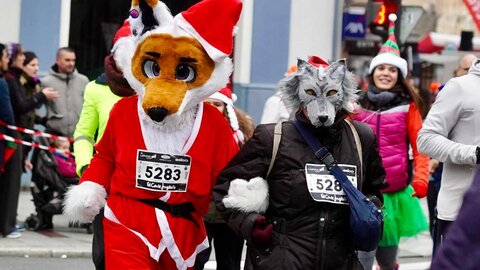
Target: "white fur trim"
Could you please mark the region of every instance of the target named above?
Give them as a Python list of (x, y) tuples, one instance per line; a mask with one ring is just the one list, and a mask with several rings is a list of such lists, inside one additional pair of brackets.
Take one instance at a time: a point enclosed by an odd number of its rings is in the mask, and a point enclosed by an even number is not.
[(211, 98), (223, 101), (225, 104), (229, 105), (233, 105), (233, 103), (232, 99), (231, 99), (219, 92), (216, 92), (209, 97), (210, 98)]
[(408, 66), (406, 60), (391, 53), (381, 53), (372, 59), (369, 69), (369, 74), (372, 74), (373, 70), (379, 65), (384, 64), (389, 64), (395, 66), (400, 69), (401, 72), (404, 78), (406, 78), (408, 70)]
[(177, 269), (182, 270), (186, 270), (194, 265), (195, 261), (196, 255), (209, 247), (208, 238), (206, 237), (200, 244), (196, 246), (195, 250), (187, 259), (183, 258), (182, 254), (179, 248), (176, 243), (167, 218), (165, 212), (159, 209), (155, 209), (157, 220), (160, 230), (162, 236), (162, 240), (165, 244), (168, 252), (171, 258), (175, 261)]
[(152, 8), (154, 16), (160, 26), (165, 25), (171, 24), (173, 21), (173, 17), (169, 9), (162, 1), (158, 1), (158, 3)]
[(94, 218), (104, 206), (106, 202), (106, 191), (104, 187), (94, 182), (90, 181), (85, 181), (80, 184), (76, 186), (70, 187), (65, 196), (64, 203), (64, 214), (66, 214), (69, 220), (74, 221), (87, 222), (91, 222)]
[(195, 140), (203, 117), (203, 103), (199, 104), (198, 107), (188, 111), (180, 115), (176, 114), (165, 118), (162, 122), (158, 123), (153, 121), (144, 111), (141, 105), (141, 101), (139, 98), (137, 105), (137, 109), (141, 126), (144, 143), (148, 150), (172, 154), (186, 154), (185, 149), (187, 152)]
[(248, 181), (241, 179), (236, 179), (231, 181), (229, 189), (228, 194), (222, 201), (227, 208), (232, 208), (240, 210), (247, 213), (252, 212), (264, 213), (268, 207), (269, 199), (268, 189), (268, 185), (267, 181), (260, 177), (254, 177)]

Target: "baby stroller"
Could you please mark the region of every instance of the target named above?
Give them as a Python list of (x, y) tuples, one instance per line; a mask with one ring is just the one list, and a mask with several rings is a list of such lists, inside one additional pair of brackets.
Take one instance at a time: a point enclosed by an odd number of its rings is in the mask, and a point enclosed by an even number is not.
[[(63, 210), (62, 202), (65, 194), (69, 186), (78, 184), (79, 178), (65, 178), (57, 171), (57, 163), (54, 157), (53, 153), (42, 149), (34, 148), (32, 156), (32, 176), (31, 191), (36, 213), (31, 215), (26, 219), (25, 224), (26, 229), (35, 231), (53, 228), (52, 220), (54, 215), (62, 214)], [(68, 227), (85, 227), (88, 233), (92, 233), (92, 229), (91, 224), (74, 224), (70, 223)], [(48, 145), (48, 139), (41, 137), (37, 138), (38, 143), (44, 145)]]

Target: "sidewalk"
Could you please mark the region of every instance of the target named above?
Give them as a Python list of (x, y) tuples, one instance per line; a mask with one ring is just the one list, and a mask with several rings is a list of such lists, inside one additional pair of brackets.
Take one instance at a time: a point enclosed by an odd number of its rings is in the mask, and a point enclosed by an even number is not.
[[(92, 235), (87, 233), (85, 228), (69, 228), (67, 219), (62, 215), (56, 215), (53, 220), (54, 226), (54, 230), (39, 232), (26, 231), (22, 233), (22, 237), (17, 239), (0, 238), (0, 256), (30, 256), (53, 257), (91, 257), (91, 249)], [(399, 253), (399, 261), (401, 265), (405, 263), (416, 263), (421, 262), (425, 264), (430, 261), (432, 246), (432, 242), (427, 231), (415, 238), (407, 239), (401, 242)], [(31, 213), (34, 213), (34, 206), (31, 200), (32, 197), (30, 191), (22, 191), (20, 195), (18, 213), (18, 220), (23, 222)], [(426, 214), (426, 200), (422, 198), (422, 205)], [(428, 266), (417, 268), (406, 268), (402, 267), (402, 269), (428, 269)], [(209, 263), (214, 264), (214, 257), (213, 252)], [(206, 268), (211, 269), (208, 265)]]
[[(53, 217), (54, 230), (38, 232), (26, 231), (22, 233), (22, 237), (15, 239), (11, 239), (0, 237), (0, 256), (19, 256), (26, 257), (30, 256), (45, 257), (91, 257), (91, 249), (92, 235), (87, 233), (86, 228), (69, 228), (67, 219), (62, 215), (57, 215)], [(22, 223), (30, 214), (35, 213), (30, 191), (22, 191), (20, 195), (17, 220)]]

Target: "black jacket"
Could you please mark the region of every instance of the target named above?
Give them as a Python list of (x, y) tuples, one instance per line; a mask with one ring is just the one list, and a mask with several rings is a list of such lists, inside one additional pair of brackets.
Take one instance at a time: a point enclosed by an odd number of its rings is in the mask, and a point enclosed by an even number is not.
[[(276, 160), (268, 180), (269, 192), (269, 206), (264, 216), (275, 226), (270, 246), (261, 248), (252, 244), (250, 235), (257, 213), (245, 213), (224, 208), (222, 200), (228, 192), (230, 181), (239, 178), (247, 180), (258, 176), (265, 178), (270, 162), (273, 143), (274, 124), (259, 125), (255, 131), (253, 136), (220, 174), (217, 185), (213, 190), (213, 196), (219, 211), (225, 218), (232, 229), (246, 239), (249, 249), (247, 253), (255, 269), (320, 269), (324, 270), (343, 269), (362, 269), (355, 252), (351, 247), (349, 236), (349, 206), (345, 205), (317, 202), (312, 199), (307, 188), (305, 170), (305, 163), (323, 164), (316, 157), (309, 146), (298, 132), (292, 122), (284, 122), (282, 132), (282, 136)], [(359, 189), (368, 197), (376, 196), (382, 202), (381, 190), (385, 174), (378, 151), (375, 137), (370, 127), (355, 121), (354, 125), (361, 139), (363, 151), (363, 176), (358, 176)], [(329, 128), (315, 128), (310, 125), (311, 130), (329, 150), (340, 164), (360, 165), (352, 132), (345, 121), (341, 119)]]

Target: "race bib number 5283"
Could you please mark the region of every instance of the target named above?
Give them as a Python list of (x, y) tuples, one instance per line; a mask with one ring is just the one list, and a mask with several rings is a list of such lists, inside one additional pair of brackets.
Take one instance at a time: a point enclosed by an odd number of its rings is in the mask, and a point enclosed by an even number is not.
[(137, 150), (136, 173), (136, 187), (139, 188), (155, 191), (174, 192), (185, 192), (187, 189), (191, 160), (190, 156), (173, 155), (142, 150)]

